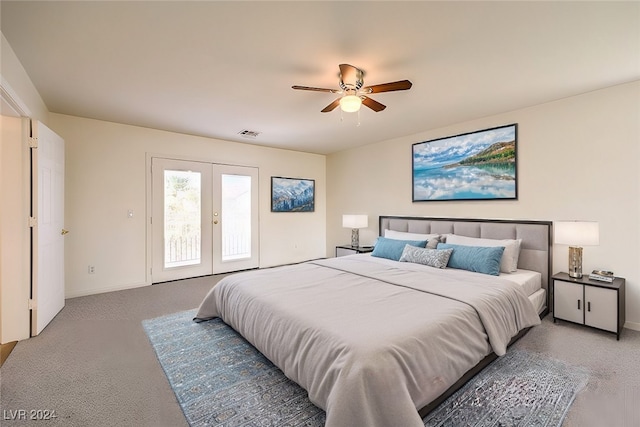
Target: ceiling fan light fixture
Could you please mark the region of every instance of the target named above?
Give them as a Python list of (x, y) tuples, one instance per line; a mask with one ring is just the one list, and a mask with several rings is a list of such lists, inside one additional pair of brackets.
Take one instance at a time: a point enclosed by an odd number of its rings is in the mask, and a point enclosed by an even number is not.
[(357, 112), (360, 108), (362, 104), (362, 100), (359, 96), (353, 95), (345, 95), (340, 99), (339, 103), (342, 111), (347, 112)]

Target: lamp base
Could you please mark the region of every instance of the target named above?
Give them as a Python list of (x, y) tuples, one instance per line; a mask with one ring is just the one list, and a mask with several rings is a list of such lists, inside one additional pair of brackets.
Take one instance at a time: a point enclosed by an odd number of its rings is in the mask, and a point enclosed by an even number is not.
[(571, 278), (579, 279), (583, 277), (582, 270), (582, 255), (583, 249), (580, 247), (569, 247), (569, 273), (568, 273)]
[(355, 228), (353, 230), (352, 228), (351, 241), (351, 246), (354, 247), (358, 247), (359, 245), (359, 229)]

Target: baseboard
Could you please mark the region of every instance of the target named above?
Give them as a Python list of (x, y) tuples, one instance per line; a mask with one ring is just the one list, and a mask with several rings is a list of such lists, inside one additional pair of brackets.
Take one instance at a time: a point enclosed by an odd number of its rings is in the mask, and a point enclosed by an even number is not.
[(631, 322), (627, 321), (624, 325), (624, 328), (626, 328), (637, 331), (640, 331), (640, 323), (635, 322)]
[(98, 294), (124, 290), (137, 288), (152, 285), (149, 283), (138, 283), (134, 284), (120, 286), (113, 286), (101, 288), (95, 288), (84, 290), (65, 291), (65, 299), (80, 297)]
[(17, 343), (17, 341), (13, 341), (4, 344), (0, 344), (0, 367), (2, 366), (7, 359), (9, 355), (12, 351)]

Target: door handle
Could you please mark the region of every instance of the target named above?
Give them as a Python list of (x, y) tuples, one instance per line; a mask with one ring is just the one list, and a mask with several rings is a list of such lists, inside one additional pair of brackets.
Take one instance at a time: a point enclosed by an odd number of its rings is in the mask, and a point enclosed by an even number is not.
[(62, 229), (61, 231), (61, 235), (65, 235), (69, 233), (69, 231), (65, 229)]
[(218, 224), (218, 220), (214, 220), (213, 223), (214, 224)]

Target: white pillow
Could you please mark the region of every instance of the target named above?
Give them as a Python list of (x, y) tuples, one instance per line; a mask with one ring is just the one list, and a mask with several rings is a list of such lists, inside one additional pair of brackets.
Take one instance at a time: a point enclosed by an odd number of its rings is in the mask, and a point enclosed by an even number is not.
[(387, 238), (397, 240), (418, 240), (420, 241), (425, 240), (428, 242), (426, 247), (428, 248), (435, 249), (439, 240), (440, 234), (424, 234), (398, 231), (386, 229), (384, 231), (384, 237)]
[(384, 237), (392, 239), (401, 240), (428, 240), (433, 239), (440, 236), (437, 234), (425, 234), (405, 232), (398, 231), (386, 229), (384, 231)]
[(452, 234), (448, 234), (446, 240), (447, 244), (455, 244), (467, 246), (493, 247), (498, 246), (505, 247), (501, 261), (500, 271), (506, 273), (515, 272), (517, 269), (521, 243), (522, 239), (506, 239), (500, 240), (496, 239), (476, 238), (463, 236)]

